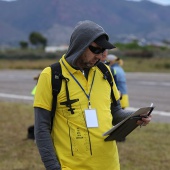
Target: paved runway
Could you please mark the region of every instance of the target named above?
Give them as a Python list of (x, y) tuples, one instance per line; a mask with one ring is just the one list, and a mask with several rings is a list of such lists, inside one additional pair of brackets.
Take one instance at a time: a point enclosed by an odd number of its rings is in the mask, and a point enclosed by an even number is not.
[[(128, 108), (134, 110), (138, 108), (148, 106), (152, 103), (156, 106), (155, 111), (152, 113), (155, 115), (153, 119), (156, 121), (170, 122), (170, 74), (168, 73), (126, 73), (127, 79), (128, 90), (131, 108)], [(33, 96), (31, 96), (31, 91), (34, 86), (36, 82), (32, 79), (40, 73), (40, 70), (0, 70), (0, 101), (23, 102), (28, 102), (32, 103), (33, 99)]]

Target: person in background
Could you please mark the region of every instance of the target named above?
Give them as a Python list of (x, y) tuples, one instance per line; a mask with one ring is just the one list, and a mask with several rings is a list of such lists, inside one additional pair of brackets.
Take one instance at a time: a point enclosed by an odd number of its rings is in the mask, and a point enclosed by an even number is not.
[[(51, 76), (51, 67), (46, 67), (41, 73), (37, 85), (34, 101), (35, 123), (35, 137), (37, 146), (43, 162), (47, 170), (120, 170), (119, 159), (116, 141), (104, 141), (105, 137), (101, 135), (110, 129), (114, 125), (125, 119), (129, 115), (133, 113), (122, 109), (119, 101), (120, 96), (116, 86), (114, 85), (111, 87), (107, 80), (103, 78), (103, 75), (101, 71), (97, 66), (101, 59), (105, 50), (115, 48), (109, 41), (109, 37), (102, 27), (92, 21), (86, 20), (78, 23), (72, 33), (68, 50), (59, 61), (62, 71), (62, 76), (67, 78), (67, 84), (63, 79), (61, 89), (57, 97), (57, 105), (54, 119), (53, 120), (53, 126), (51, 132), (51, 117), (52, 99)], [(151, 120), (151, 116), (150, 116), (137, 121), (137, 125), (147, 125)], [(116, 101), (112, 103), (111, 96), (111, 92), (113, 92)], [(66, 93), (66, 86), (69, 92), (69, 101), (66, 94)], [(66, 104), (70, 101), (74, 103)]]
[(126, 75), (124, 69), (122, 68), (123, 64), (123, 60), (116, 56), (112, 54), (108, 54), (110, 55), (107, 55), (106, 59), (109, 61), (109, 65), (111, 69), (112, 74), (115, 75), (116, 75), (116, 83), (117, 87), (120, 92), (121, 96), (120, 101), (121, 106), (124, 110), (127, 107), (129, 107), (129, 99), (127, 90)]
[[(108, 50), (106, 49), (103, 53), (101, 60), (101, 62), (102, 62), (107, 65), (109, 66), (110, 65), (110, 61), (108, 59), (107, 61)], [(117, 79), (115, 70), (113, 71), (112, 69), (112, 74), (115, 82), (117, 86)], [(120, 96), (121, 94), (119, 90)]]
[(36, 84), (33, 88), (31, 92), (32, 95), (34, 96), (35, 95), (37, 83), (39, 78), (40, 74), (39, 74), (33, 78), (36, 82)]
[(107, 65), (109, 65), (109, 61), (107, 61), (108, 49), (106, 49), (103, 53), (102, 57), (100, 61)]
[[(112, 73), (115, 80), (115, 82), (120, 93), (120, 102), (122, 109), (126, 109), (124, 108), (129, 107), (129, 99), (127, 89), (126, 77), (124, 69), (122, 68), (123, 64), (123, 60), (112, 54), (108, 54), (110, 55), (107, 55), (106, 59), (109, 63), (110, 68)], [(122, 140), (117, 140), (117, 142), (124, 142), (126, 141), (126, 137), (124, 138), (120, 139)]]

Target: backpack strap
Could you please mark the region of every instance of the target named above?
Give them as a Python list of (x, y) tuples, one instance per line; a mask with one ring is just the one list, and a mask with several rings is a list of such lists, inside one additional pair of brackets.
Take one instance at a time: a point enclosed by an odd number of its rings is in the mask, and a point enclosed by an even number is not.
[(118, 105), (117, 104), (117, 102), (114, 94), (112, 89), (113, 85), (114, 85), (112, 80), (113, 80), (112, 76), (113, 77), (105, 64), (101, 62), (100, 61), (97, 65), (97, 66), (101, 71), (103, 74), (103, 78), (108, 81), (111, 87), (111, 96), (114, 106)]
[(51, 118), (51, 131), (52, 129), (53, 124), (53, 120), (55, 113), (56, 110), (57, 96), (61, 89), (62, 79), (62, 72), (60, 63), (58, 62), (59, 63), (55, 63), (51, 65), (50, 64), (51, 70), (51, 76), (52, 92), (52, 97), (53, 95), (52, 103)]
[(62, 71), (60, 63), (58, 62), (59, 63), (55, 63), (50, 66), (51, 68), (51, 77), (52, 91), (52, 95), (53, 97), (52, 102), (51, 119), (51, 129), (52, 131), (53, 121), (55, 115), (57, 100), (57, 96), (59, 93), (61, 89), (62, 81), (63, 80), (65, 80), (66, 90), (66, 95), (67, 101), (62, 102), (59, 104), (63, 105), (67, 105), (65, 106), (69, 108), (68, 111), (72, 112), (70, 113), (73, 114), (74, 114), (74, 110), (76, 109), (72, 108), (72, 104), (80, 100), (78, 99), (76, 99), (70, 100), (70, 97), (68, 87), (68, 81), (70, 80), (62, 75)]
[[(118, 81), (117, 80), (116, 70), (113, 67), (110, 67), (116, 85), (118, 84)], [(118, 90), (120, 90), (118, 89)], [(118, 88), (118, 87), (117, 87)]]

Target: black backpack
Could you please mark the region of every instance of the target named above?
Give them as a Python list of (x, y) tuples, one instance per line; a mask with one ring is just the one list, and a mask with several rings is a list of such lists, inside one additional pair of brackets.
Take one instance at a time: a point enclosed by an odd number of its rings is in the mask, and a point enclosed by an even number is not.
[(28, 127), (27, 130), (27, 138), (30, 139), (34, 140), (35, 139), (34, 130), (34, 125), (32, 125)]
[[(69, 111), (71, 111), (71, 113), (74, 113), (74, 110), (71, 105), (74, 101), (75, 102), (74, 100), (70, 100), (69, 95), (68, 87), (67, 85), (68, 79), (63, 76), (62, 73), (61, 66), (59, 62), (55, 63), (50, 66), (51, 68), (51, 73), (52, 71), (51, 77), (52, 75), (51, 79), (53, 100), (52, 102), (51, 119), (51, 128), (52, 130), (53, 123), (53, 119), (55, 115), (57, 99), (57, 96), (61, 89), (61, 85), (63, 80), (65, 80), (66, 84), (66, 93), (67, 101), (66, 106), (69, 107)], [(112, 76), (110, 72), (104, 63), (100, 62), (99, 62), (97, 66), (101, 71), (103, 74), (103, 78), (108, 81), (111, 87), (113, 87), (113, 85)], [(113, 104), (114, 106), (115, 104), (116, 107), (117, 103), (112, 89), (111, 91), (111, 96)]]

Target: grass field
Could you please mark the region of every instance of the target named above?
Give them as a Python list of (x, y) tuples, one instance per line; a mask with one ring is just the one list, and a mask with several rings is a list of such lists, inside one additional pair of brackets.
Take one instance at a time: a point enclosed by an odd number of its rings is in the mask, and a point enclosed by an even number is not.
[[(27, 130), (28, 126), (32, 125), (34, 121), (34, 117), (32, 105), (28, 104), (10, 103), (4, 102), (0, 102), (0, 117), (0, 127), (1, 131), (0, 138), (0, 170), (45, 170), (42, 163), (34, 141), (27, 139)], [(138, 128), (129, 135), (125, 143), (118, 143), (118, 147), (120, 155), (121, 170), (170, 170), (170, 144), (169, 146), (170, 136), (169, 134), (170, 130), (170, 124), (160, 124), (152, 122), (146, 127)]]
[[(152, 58), (148, 59), (144, 58), (133, 58), (127, 57), (129, 58), (123, 58), (124, 62), (124, 63), (123, 67), (126, 72), (165, 72), (170, 73), (170, 57), (168, 58)], [(0, 69), (42, 69), (46, 67), (55, 62), (57, 61), (53, 59), (48, 59), (30, 60), (7, 60), (1, 59), (0, 62)]]

